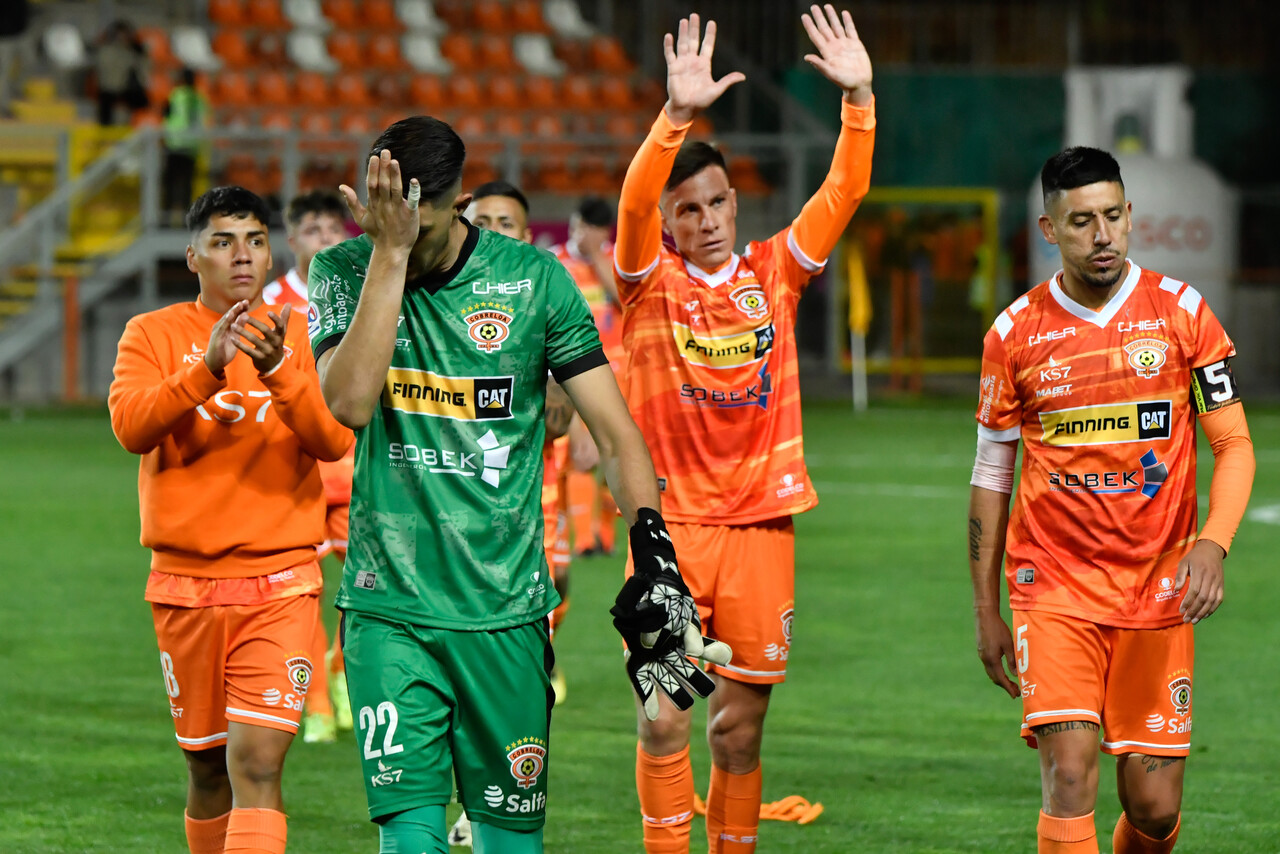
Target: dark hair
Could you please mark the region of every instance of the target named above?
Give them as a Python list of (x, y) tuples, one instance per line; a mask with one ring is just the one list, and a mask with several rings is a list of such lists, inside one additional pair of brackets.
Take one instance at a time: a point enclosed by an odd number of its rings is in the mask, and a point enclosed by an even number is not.
[(680, 148), (675, 158), (671, 172), (664, 189), (671, 190), (688, 179), (710, 166), (718, 166), (728, 172), (722, 153), (714, 146), (705, 142), (694, 141), (684, 143)]
[(255, 218), (266, 227), (270, 220), (270, 211), (264, 200), (256, 194), (240, 186), (233, 185), (212, 188), (197, 198), (186, 213), (185, 224), (189, 231), (198, 232), (204, 229), (214, 216), (231, 216), (238, 219)]
[(186, 86), (194, 86), (196, 82), (196, 73), (191, 67), (183, 67), (180, 71), (180, 75), (181, 85)]
[(326, 215), (333, 215), (345, 221), (347, 210), (345, 203), (341, 196), (334, 191), (318, 189), (294, 197), (285, 209), (285, 222), (291, 227), (298, 226), (307, 214)]
[(1124, 187), (1118, 163), (1110, 153), (1100, 149), (1082, 146), (1076, 146), (1065, 149), (1049, 158), (1042, 169), (1041, 178), (1043, 200), (1047, 209), (1052, 194), (1100, 182), (1114, 182)]
[(473, 191), (473, 200), (477, 201), (484, 198), (496, 196), (507, 197), (513, 199), (519, 203), (527, 216), (529, 212), (529, 205), (526, 197), (519, 188), (506, 181), (498, 180), (482, 184)]
[(598, 196), (588, 196), (581, 200), (575, 212), (581, 221), (588, 226), (608, 228), (614, 224), (614, 214), (612, 208), (606, 200)]
[(387, 149), (400, 166), (405, 196), (414, 177), (420, 182), (422, 201), (434, 204), (460, 182), (465, 158), (465, 144), (449, 124), (429, 116), (412, 116), (393, 123), (375, 140), (369, 151), (370, 156), (376, 156)]

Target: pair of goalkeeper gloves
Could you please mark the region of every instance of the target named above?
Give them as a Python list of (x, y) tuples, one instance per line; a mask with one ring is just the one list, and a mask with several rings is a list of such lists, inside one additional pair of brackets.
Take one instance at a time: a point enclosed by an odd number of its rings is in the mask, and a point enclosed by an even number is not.
[(705, 699), (714, 689), (714, 683), (689, 657), (724, 665), (730, 662), (733, 653), (728, 645), (702, 635), (698, 610), (677, 566), (675, 550), (662, 518), (654, 509), (641, 508), (629, 533), (634, 573), (624, 584), (610, 611), (614, 625), (624, 639), (627, 674), (649, 720), (655, 720), (659, 713), (658, 689), (666, 694), (677, 708), (687, 711), (693, 704), (693, 694)]

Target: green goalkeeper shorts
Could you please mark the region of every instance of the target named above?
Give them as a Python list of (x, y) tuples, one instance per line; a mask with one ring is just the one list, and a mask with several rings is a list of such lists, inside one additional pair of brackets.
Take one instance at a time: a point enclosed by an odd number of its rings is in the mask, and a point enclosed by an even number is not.
[(345, 613), (343, 653), (371, 819), (375, 820), (410, 808), (448, 804), (456, 777), (459, 799), (472, 819), (514, 830), (535, 830), (545, 822), (550, 711), (554, 701), (549, 675), (553, 659), (546, 620), (495, 631), (462, 631), (437, 629), (389, 621), (365, 613)]

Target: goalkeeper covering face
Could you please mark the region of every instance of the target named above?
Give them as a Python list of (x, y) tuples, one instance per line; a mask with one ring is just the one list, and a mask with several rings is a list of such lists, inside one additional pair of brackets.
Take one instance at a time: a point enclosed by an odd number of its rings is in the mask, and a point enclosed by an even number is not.
[[(732, 660), (714, 662), (708, 729), (713, 764), (707, 802), (707, 837), (711, 852), (754, 851), (761, 798), (760, 744), (772, 685), (784, 681), (791, 640), (794, 588), (793, 516), (817, 503), (803, 457), (795, 330), (797, 304), (812, 276), (819, 272), (868, 188), (875, 125), (871, 65), (850, 16), (827, 6), (801, 16), (815, 51), (804, 58), (844, 92), (841, 129), (827, 180), (790, 225), (767, 240), (749, 243), (741, 255), (736, 252), (736, 198), (722, 156), (713, 146), (684, 139), (694, 117), (744, 76), (735, 72), (717, 80), (710, 71), (716, 28), (692, 14), (665, 43), (668, 101), (628, 170), (621, 195), (614, 263), (629, 362), (623, 381), (626, 399), (653, 455), (668, 529), (644, 525), (632, 530), (636, 574), (653, 572), (655, 544), (681, 555), (680, 569), (703, 618), (703, 629), (733, 648)], [(647, 852), (687, 852), (695, 786), (688, 756), (690, 721), (687, 702), (670, 703), (655, 693), (640, 717), (637, 778)], [(669, 669), (652, 673), (659, 681), (681, 675)], [(662, 246), (664, 231), (674, 240), (675, 252)], [(631, 604), (626, 587), (619, 608)]]

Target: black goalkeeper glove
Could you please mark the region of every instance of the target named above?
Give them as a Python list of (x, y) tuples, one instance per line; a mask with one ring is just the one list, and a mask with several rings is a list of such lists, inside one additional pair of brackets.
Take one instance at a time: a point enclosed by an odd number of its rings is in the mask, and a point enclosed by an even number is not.
[(693, 656), (724, 665), (731, 661), (732, 651), (727, 645), (702, 636), (700, 620), (695, 603), (679, 572), (674, 547), (661, 516), (653, 509), (643, 508), (637, 512), (637, 521), (630, 530), (630, 543), (635, 572), (624, 584), (611, 611), (614, 624), (627, 645), (627, 672), (650, 720), (656, 719), (659, 709), (655, 688), (661, 688), (679, 709), (689, 709), (693, 701), (690, 691), (705, 699), (714, 689), (714, 683), (687, 658)]

